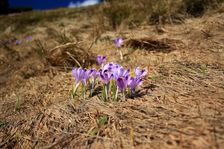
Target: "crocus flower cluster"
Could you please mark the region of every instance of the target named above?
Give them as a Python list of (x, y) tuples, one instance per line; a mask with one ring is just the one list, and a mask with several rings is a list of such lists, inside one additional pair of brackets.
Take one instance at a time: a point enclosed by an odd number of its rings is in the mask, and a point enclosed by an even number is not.
[[(80, 83), (82, 83), (85, 88), (89, 83), (93, 84), (89, 86), (91, 86), (90, 93), (91, 96), (97, 81), (101, 84), (103, 85), (105, 96), (104, 98), (108, 99), (108, 97), (113, 95), (113, 98), (116, 99), (118, 98), (118, 93), (119, 91), (124, 94), (128, 90), (132, 91), (129, 93), (134, 94), (134, 93), (136, 89), (142, 82), (143, 77), (147, 74), (147, 71), (138, 67), (134, 70), (135, 75), (133, 76), (130, 75), (130, 70), (126, 69), (122, 66), (114, 62), (106, 63), (106, 58), (107, 57), (98, 55), (97, 57), (97, 61), (100, 66), (101, 66), (99, 70), (97, 70), (94, 68), (91, 69), (75, 68), (72, 71), (73, 76), (75, 77), (76, 83), (75, 92)], [(115, 93), (110, 93), (113, 92)]]

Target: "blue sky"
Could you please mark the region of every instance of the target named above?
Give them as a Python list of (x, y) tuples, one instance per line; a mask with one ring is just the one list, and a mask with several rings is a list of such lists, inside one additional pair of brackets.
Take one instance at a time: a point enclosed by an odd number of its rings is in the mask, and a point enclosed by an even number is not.
[(9, 0), (9, 3), (10, 7), (25, 7), (23, 6), (32, 7), (34, 9), (48, 9), (60, 7), (72, 7), (83, 6), (92, 5), (97, 3), (101, 0)]

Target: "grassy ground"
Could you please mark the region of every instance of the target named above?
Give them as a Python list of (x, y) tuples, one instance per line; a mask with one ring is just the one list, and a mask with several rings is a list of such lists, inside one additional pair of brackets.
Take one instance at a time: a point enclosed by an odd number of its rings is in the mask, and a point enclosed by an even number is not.
[[(1, 43), (0, 50), (0, 148), (129, 148), (224, 148), (224, 142), (224, 37), (224, 10), (222, 5), (217, 2), (220, 6), (198, 13), (197, 18), (191, 17), (192, 10), (188, 13), (180, 12), (178, 8), (183, 8), (183, 3), (168, 5), (177, 7), (171, 11), (167, 8), (158, 8), (158, 3), (143, 14), (135, 11), (146, 9), (149, 3), (143, 0), (139, 0), (135, 7), (130, 3), (123, 1), (116, 8), (115, 1), (87, 8), (53, 10), (44, 12), (28, 12), (20, 14), (11, 14), (7, 16), (0, 16), (0, 39)], [(138, 66), (147, 68), (149, 73), (139, 90), (140, 94), (134, 99), (127, 99), (121, 102), (103, 102), (96, 96), (86, 100), (81, 99), (71, 103), (69, 93), (74, 82), (71, 72), (72, 66), (94, 67), (96, 54), (102, 54), (107, 56), (109, 61), (115, 61), (127, 67), (132, 69)], [(112, 40), (118, 36), (125, 37), (125, 43), (122, 49), (125, 56), (121, 61)], [(16, 40), (22, 40), (22, 44), (15, 44)], [(31, 40), (27, 40), (27, 36), (32, 36)], [(185, 8), (195, 8), (191, 6)]]

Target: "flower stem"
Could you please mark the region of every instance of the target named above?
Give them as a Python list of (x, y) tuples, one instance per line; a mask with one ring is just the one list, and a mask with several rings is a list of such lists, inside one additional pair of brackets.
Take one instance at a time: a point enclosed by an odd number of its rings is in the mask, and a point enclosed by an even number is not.
[(103, 87), (102, 96), (104, 101), (107, 101), (108, 95), (107, 91), (107, 87), (106, 83)]
[(73, 100), (76, 94), (76, 92), (80, 83), (78, 83), (74, 86), (76, 87), (73, 87), (72, 92), (72, 98)]
[(106, 93), (107, 91), (107, 99), (110, 98), (110, 93), (109, 95), (110, 91), (110, 81), (106, 86), (106, 91), (107, 89)]
[(122, 97), (123, 95), (122, 99), (123, 97), (123, 101), (125, 101), (125, 90), (122, 91)]
[(87, 85), (83, 84), (83, 97), (85, 101), (86, 95), (86, 86)]
[(93, 93), (95, 85), (95, 80), (93, 80), (90, 91), (90, 95), (92, 98), (93, 94)]
[(116, 90), (115, 99), (116, 102), (118, 97), (118, 92), (119, 90), (117, 86)]
[(122, 59), (123, 61), (123, 54), (120, 48), (119, 52), (121, 61)]
[(117, 88), (115, 84), (115, 81), (113, 80), (112, 79), (111, 84), (110, 88), (111, 86), (110, 90), (111, 88), (112, 98), (114, 102), (115, 100), (115, 99)]
[(108, 85), (105, 85), (105, 97), (107, 102), (108, 98), (108, 88), (107, 90), (108, 86), (107, 88)]
[(135, 90), (131, 89), (130, 95), (131, 93), (131, 98), (134, 98), (135, 94)]

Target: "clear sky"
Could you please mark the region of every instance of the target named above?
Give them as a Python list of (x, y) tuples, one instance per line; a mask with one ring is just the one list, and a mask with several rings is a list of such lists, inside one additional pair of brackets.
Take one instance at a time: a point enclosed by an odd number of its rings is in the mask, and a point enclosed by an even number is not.
[(32, 7), (34, 9), (48, 9), (60, 7), (71, 7), (84, 6), (91, 5), (99, 3), (100, 0), (9, 0), (9, 3), (10, 7)]

